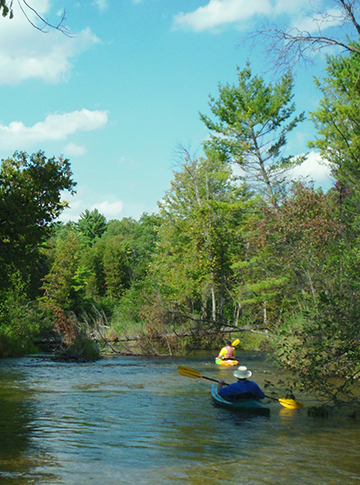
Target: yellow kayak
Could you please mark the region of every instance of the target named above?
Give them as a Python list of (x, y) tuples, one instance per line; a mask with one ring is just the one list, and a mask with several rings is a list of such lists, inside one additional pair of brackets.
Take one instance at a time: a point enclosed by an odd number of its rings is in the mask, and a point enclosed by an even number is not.
[(239, 361), (235, 360), (229, 360), (223, 359), (225, 360), (219, 359), (215, 359), (215, 363), (219, 365), (226, 366), (232, 366), (239, 365)]

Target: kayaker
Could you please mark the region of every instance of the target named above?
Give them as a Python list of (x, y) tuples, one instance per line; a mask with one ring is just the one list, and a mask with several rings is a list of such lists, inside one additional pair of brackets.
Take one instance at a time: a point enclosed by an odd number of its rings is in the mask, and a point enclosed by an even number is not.
[(235, 348), (232, 346), (231, 341), (227, 340), (226, 345), (220, 350), (219, 354), (216, 358), (216, 359), (227, 360), (234, 360), (235, 358)]
[(239, 366), (232, 374), (237, 378), (237, 382), (224, 386), (226, 381), (220, 380), (218, 386), (218, 393), (221, 397), (225, 399), (248, 398), (255, 397), (260, 399), (264, 399), (265, 395), (264, 393), (256, 382), (247, 380), (253, 373), (244, 366)]

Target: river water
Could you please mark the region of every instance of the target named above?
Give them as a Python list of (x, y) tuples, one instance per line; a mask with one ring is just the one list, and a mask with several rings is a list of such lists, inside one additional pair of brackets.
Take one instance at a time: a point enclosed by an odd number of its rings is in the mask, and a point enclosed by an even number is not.
[[(212, 485), (224, 482), (228, 485), (344, 485), (360, 484), (360, 421), (348, 417), (312, 418), (307, 416), (306, 409), (289, 411), (276, 402), (270, 402), (271, 413), (269, 417), (256, 416), (244, 417), (213, 405), (210, 394), (210, 382), (204, 379), (191, 379), (177, 374), (177, 365), (184, 365), (195, 369), (205, 376), (232, 382), (232, 369), (216, 366), (208, 355), (198, 354), (191, 358), (108, 357), (91, 364), (55, 363), (44, 357), (35, 357), (0, 361), (0, 484), (24, 485), (32, 484), (65, 485), (166, 484)], [(278, 377), (263, 354), (238, 352), (241, 362), (253, 370), (255, 380), (262, 385), (266, 379)]]

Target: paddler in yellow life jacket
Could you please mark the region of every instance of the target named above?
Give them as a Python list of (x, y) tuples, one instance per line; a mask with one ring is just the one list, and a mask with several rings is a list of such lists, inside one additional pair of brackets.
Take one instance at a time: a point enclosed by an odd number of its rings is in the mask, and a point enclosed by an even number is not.
[(219, 354), (216, 358), (216, 359), (227, 360), (235, 360), (235, 348), (232, 346), (231, 341), (227, 341), (225, 346), (220, 350)]

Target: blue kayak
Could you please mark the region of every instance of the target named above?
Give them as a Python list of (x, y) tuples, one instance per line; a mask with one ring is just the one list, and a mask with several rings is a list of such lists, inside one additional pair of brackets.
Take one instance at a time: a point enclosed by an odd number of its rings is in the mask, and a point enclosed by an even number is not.
[(221, 397), (218, 393), (217, 388), (218, 388), (217, 384), (211, 384), (211, 392), (212, 398), (214, 402), (217, 406), (224, 407), (237, 412), (241, 413), (256, 414), (264, 416), (270, 416), (270, 410), (261, 400), (255, 399), (228, 400)]

